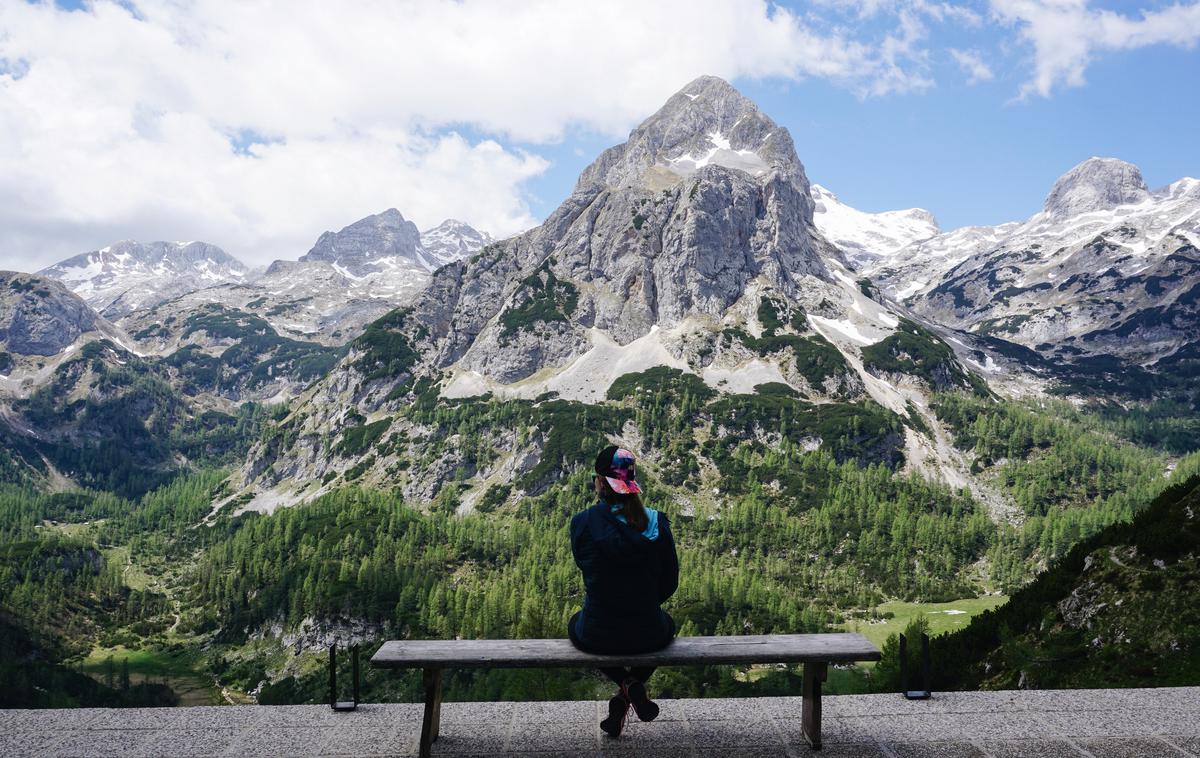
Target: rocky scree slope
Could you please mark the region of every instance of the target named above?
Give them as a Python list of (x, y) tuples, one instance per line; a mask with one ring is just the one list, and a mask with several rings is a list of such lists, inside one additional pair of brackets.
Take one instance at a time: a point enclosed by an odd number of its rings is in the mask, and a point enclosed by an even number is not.
[[(286, 434), (256, 449), (242, 473), (243, 485), (262, 490), (285, 484), (328, 482), (352, 468), (356, 477), (394, 481), (401, 462), (393, 440), (412, 440), (428, 432), (394, 425), (395, 415), (416, 400), (497, 397), (603, 402), (612, 383), (622, 375), (663, 368), (700, 377), (702, 385), (723, 392), (750, 393), (767, 384), (818, 402), (849, 402), (905, 417), (922, 414), (928, 390), (965, 386), (987, 391), (956, 357), (957, 348), (852, 275), (840, 252), (814, 228), (811, 189), (789, 135), (726, 82), (704, 76), (684, 88), (632, 132), (627, 142), (604, 151), (581, 175), (571, 196), (539, 227), (439, 269), (414, 303), (372, 324), (334, 371), (310, 390), (285, 424)], [(367, 428), (380, 445), (342, 445), (348, 434), (358, 440)], [(340, 459), (329, 451), (352, 451)]]
[(213, 395), (235, 403), (249, 400), (278, 402), (295, 396), (309, 384), (329, 371), (343, 353), (344, 349), (281, 335), (267, 320), (251, 312), (217, 302), (201, 302), (186, 310), (158, 306), (146, 312), (142, 318), (125, 322), (131, 326), (143, 323), (130, 335), (139, 345), (152, 344), (173, 384), (189, 396)]

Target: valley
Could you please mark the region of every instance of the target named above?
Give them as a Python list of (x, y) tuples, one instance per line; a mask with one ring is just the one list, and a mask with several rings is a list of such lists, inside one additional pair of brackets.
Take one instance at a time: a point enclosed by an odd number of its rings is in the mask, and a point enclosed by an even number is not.
[[(681, 586), (669, 606), (682, 635), (860, 630), (886, 650), (878, 668), (836, 671), (831, 691), (885, 691), (895, 684), (894, 634), (924, 622), (946, 652), (985, 639), (988, 673), (970, 656), (938, 675), (959, 686), (1011, 686), (1024, 680), (1060, 683), (1003, 644), (995, 619), (1018, 612), (1022, 650), (1081, 643), (1080, 612), (1046, 587), (1087, 549), (1114, 548), (1112, 571), (1087, 596), (1115, 601), (1148, 556), (1130, 552), (1127, 533), (1200, 477), (1200, 391), (1197, 387), (1200, 201), (1191, 178), (1152, 193), (1131, 164), (1093, 158), (1065, 175), (1032, 220), (942, 232), (926, 210), (863, 214), (808, 179), (790, 135), (727, 82), (701, 76), (582, 172), (571, 195), (536, 228), (501, 241), (454, 220), (422, 232), (394, 208), (323, 234), (305, 256), (254, 271), (207, 243), (118, 243), (32, 274), (0, 274), (0, 630), (6, 706), (323, 702), (327, 645), (362, 644), (367, 652), (386, 638), (561, 637), (583, 594), (565, 534), (570, 516), (591, 504), (589, 458), (612, 441), (636, 451), (648, 503), (671, 516), (682, 560)], [(559, 699), (600, 697), (600, 682), (581, 671), (489, 671), (447, 675), (448, 699)], [(663, 671), (656, 687), (673, 697), (794, 693), (799, 674), (784, 667), (746, 672), (720, 667)], [(1160, 639), (1143, 628), (1156, 657), (1141, 682), (1174, 665), (1189, 672), (1200, 654), (1194, 639)], [(416, 699), (418, 678), (364, 671), (365, 699)], [(1171, 542), (1170, 592), (1194, 578), (1195, 554)], [(1180, 532), (1194, 528), (1192, 510), (1169, 510)], [(1068, 683), (1084, 687), (1103, 675), (1083, 666)], [(1038, 634), (1062, 627), (1072, 630), (1048, 642)], [(1152, 607), (1151, 579), (1137, 602)]]

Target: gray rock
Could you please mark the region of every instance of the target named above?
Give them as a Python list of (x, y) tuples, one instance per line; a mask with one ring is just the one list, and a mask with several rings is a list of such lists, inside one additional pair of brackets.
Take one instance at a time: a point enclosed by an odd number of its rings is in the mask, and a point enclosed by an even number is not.
[(13, 272), (0, 272), (0, 345), (6, 351), (21, 355), (55, 356), (74, 343), (81, 334), (95, 330), (98, 322), (95, 312), (84, 302), (59, 282), (38, 276)]
[[(627, 143), (607, 150), (583, 172), (572, 195), (537, 229), (485, 249), (483, 254), (440, 270), (414, 306), (414, 323), (426, 330), (424, 344), (431, 368), (442, 369), (470, 354), (464, 365), (503, 383), (563, 364), (590, 347), (583, 331), (593, 327), (604, 331), (619, 344), (627, 344), (656, 326), (669, 327), (694, 314), (721, 317), (744, 293), (749, 282), (762, 275), (783, 293), (796, 293), (798, 276), (828, 277), (814, 240), (808, 183), (789, 136), (726, 82), (704, 76), (683, 89), (633, 132)], [(538, 271), (550, 273), (577, 293), (570, 310), (552, 325), (523, 324), (521, 337), (505, 339), (517, 312), (529, 299), (529, 279)]]
[(399, 211), (393, 208), (381, 213), (366, 217), (336, 232), (324, 232), (309, 252), (300, 258), (300, 262), (322, 262), (332, 264), (354, 277), (365, 277), (375, 274), (399, 274), (412, 269), (427, 272), (473, 254), (492, 241), (491, 236), (460, 221), (449, 219), (422, 233), (414, 223), (405, 219)]
[(1044, 203), (1044, 211), (1057, 219), (1063, 219), (1083, 213), (1109, 209), (1147, 199), (1150, 195), (1139, 168), (1133, 164), (1113, 158), (1092, 157), (1082, 162), (1058, 179)]
[(324, 262), (338, 265), (355, 276), (362, 276), (383, 271), (385, 266), (396, 263), (388, 259), (399, 259), (420, 265), (425, 265), (421, 258), (421, 235), (415, 224), (405, 219), (399, 211), (393, 208), (364, 218), (336, 232), (324, 232), (309, 252), (299, 258), (301, 262)]

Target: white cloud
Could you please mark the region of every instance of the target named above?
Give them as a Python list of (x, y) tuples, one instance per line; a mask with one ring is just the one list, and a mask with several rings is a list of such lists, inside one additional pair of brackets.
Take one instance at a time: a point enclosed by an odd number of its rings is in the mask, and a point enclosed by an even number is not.
[(695, 76), (827, 78), (864, 95), (928, 87), (918, 10), (900, 18), (894, 30), (875, 40), (758, 1), (690, 0), (581, 3), (550, 0), (516, 3), (487, 0), (337, 3), (315, 0), (242, 3), (175, 0), (96, 1), (82, 11), (64, 12), (51, 3), (0, 2), (0, 264), (30, 269), (122, 237), (210, 240), (251, 262), (301, 255), (319, 233), (392, 205), (424, 227), (452, 215), (502, 236), (534, 224), (523, 185), (547, 166), (542, 158), (476, 135), (493, 133), (502, 142), (551, 143), (576, 126), (618, 136), (661, 104), (669, 94)]
[(993, 13), (1000, 21), (1019, 26), (1021, 37), (1033, 47), (1035, 72), (1033, 78), (1022, 86), (1021, 95), (1037, 94), (1048, 97), (1056, 86), (1081, 86), (1084, 82), (1084, 73), (1091, 60), (1099, 52), (1125, 50), (1153, 45), (1166, 44), (1191, 48), (1200, 40), (1200, 3), (1174, 4), (1154, 10), (1142, 10), (1133, 15), (1125, 15), (1108, 10), (1091, 8), (1087, 0), (990, 0)]
[(990, 67), (984, 62), (978, 51), (970, 50), (962, 50), (951, 48), (947, 51), (968, 77), (968, 84), (975, 84), (981, 82), (994, 79), (994, 74)]

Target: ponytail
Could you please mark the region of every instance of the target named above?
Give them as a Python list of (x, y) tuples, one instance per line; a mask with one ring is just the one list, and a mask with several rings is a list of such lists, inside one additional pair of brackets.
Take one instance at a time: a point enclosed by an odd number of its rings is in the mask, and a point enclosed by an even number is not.
[(621, 505), (621, 512), (628, 524), (640, 532), (646, 529), (649, 523), (649, 519), (639, 493), (623, 494), (617, 493), (611, 488), (603, 477), (599, 477), (603, 490), (603, 498), (606, 503)]
[(623, 512), (628, 523), (639, 531), (643, 531), (647, 528), (649, 521), (648, 517), (641, 499), (640, 494), (633, 493), (626, 495), (617, 495), (618, 501), (623, 505)]

